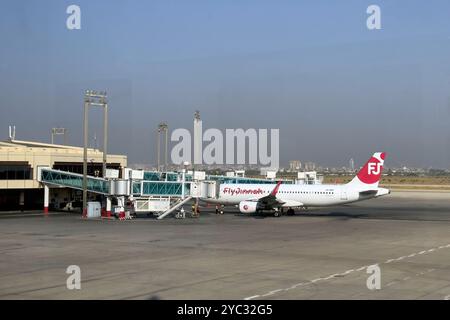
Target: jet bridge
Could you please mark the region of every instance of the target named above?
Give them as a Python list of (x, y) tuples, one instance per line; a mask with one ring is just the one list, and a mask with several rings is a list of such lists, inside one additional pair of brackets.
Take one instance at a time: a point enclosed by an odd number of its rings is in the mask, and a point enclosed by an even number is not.
[[(136, 212), (153, 212), (158, 215), (160, 219), (166, 216), (188, 201), (192, 198), (216, 197), (216, 181), (179, 181), (181, 180), (177, 173), (148, 173), (143, 176), (153, 180), (128, 179), (108, 179), (90, 176), (87, 176), (87, 188), (88, 192), (102, 195), (107, 198), (110, 206), (110, 197), (133, 197)], [(44, 209), (46, 213), (48, 209), (49, 193), (49, 186), (69, 188), (79, 190), (83, 190), (83, 175), (81, 174), (58, 170), (47, 167), (40, 167), (38, 170), (38, 181), (42, 183), (45, 189), (44, 196)], [(160, 179), (164, 176), (164, 180)]]
[[(116, 195), (127, 196), (131, 194), (136, 197), (157, 196), (186, 196), (190, 195), (191, 185), (195, 184), (195, 191), (199, 197), (203, 195), (197, 191), (199, 182), (163, 181), (156, 181), (117, 179), (108, 179), (90, 176), (87, 176), (87, 191), (93, 193), (112, 196)], [(38, 181), (44, 184), (59, 187), (65, 187), (80, 190), (82, 190), (83, 180), (83, 175), (81, 174), (58, 170), (45, 167), (40, 167), (38, 171)], [(130, 183), (133, 186), (130, 193)]]
[[(75, 173), (67, 172), (44, 167), (38, 168), (38, 181), (44, 184), (60, 187), (65, 187), (80, 190), (82, 190), (83, 179), (83, 175)], [(111, 181), (101, 178), (91, 176), (87, 176), (87, 188), (89, 192), (105, 195), (111, 195)]]

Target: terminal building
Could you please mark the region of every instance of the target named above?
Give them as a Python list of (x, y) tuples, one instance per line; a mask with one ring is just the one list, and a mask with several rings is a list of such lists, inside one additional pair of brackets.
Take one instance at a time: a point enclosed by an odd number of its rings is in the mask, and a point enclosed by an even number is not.
[[(81, 174), (83, 170), (83, 148), (74, 146), (50, 144), (37, 142), (14, 140), (0, 141), (0, 211), (17, 210), (42, 210), (44, 203), (44, 187), (38, 180), (38, 167), (44, 167)], [(79, 190), (59, 187), (60, 188), (50, 188), (50, 209), (63, 209), (68, 202), (81, 201), (83, 193)], [(103, 153), (96, 149), (88, 149), (88, 175), (102, 177), (103, 175), (102, 169)], [(127, 165), (127, 155), (107, 155), (107, 168), (122, 171)]]

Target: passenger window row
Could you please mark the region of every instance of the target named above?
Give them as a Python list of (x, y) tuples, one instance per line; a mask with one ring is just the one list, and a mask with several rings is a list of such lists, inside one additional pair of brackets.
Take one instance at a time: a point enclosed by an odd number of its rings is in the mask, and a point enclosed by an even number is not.
[(278, 193), (285, 194), (334, 194), (334, 191), (331, 192), (329, 191), (322, 192), (318, 191), (281, 191)]

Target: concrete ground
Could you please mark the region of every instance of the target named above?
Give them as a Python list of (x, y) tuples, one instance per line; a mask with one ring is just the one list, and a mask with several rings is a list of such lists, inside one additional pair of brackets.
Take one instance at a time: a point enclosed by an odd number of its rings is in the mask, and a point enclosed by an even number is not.
[[(346, 206), (316, 209), (295, 216), (271, 217), (250, 217), (241, 215), (234, 209), (221, 216), (216, 216), (212, 210), (203, 209), (201, 218), (180, 220), (170, 218), (162, 221), (146, 218), (129, 221), (115, 221), (83, 220), (76, 214), (56, 214), (46, 218), (41, 215), (0, 215), (0, 299), (255, 299), (450, 299), (450, 193), (414, 192), (395, 192), (389, 196)], [(66, 268), (70, 265), (78, 265), (81, 269), (81, 290), (68, 290)], [(367, 266), (378, 264), (381, 276), (381, 289), (369, 290), (366, 284), (368, 277)]]

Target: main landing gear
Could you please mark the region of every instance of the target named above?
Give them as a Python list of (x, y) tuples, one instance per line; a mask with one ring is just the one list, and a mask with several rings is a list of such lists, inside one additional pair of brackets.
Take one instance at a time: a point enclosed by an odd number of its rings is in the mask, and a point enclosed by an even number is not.
[[(281, 209), (274, 209), (273, 216), (275, 217), (279, 217), (283, 215), (284, 213), (284, 208), (279, 208)], [(289, 208), (286, 213), (288, 216), (292, 216), (295, 215), (295, 212), (293, 208)]]
[[(273, 214), (275, 217), (279, 217), (283, 215), (284, 213), (284, 211), (282, 207), (281, 210), (278, 210), (276, 209)], [(293, 208), (289, 208), (286, 212), (286, 215), (290, 216), (294, 216), (295, 214), (295, 210)]]

